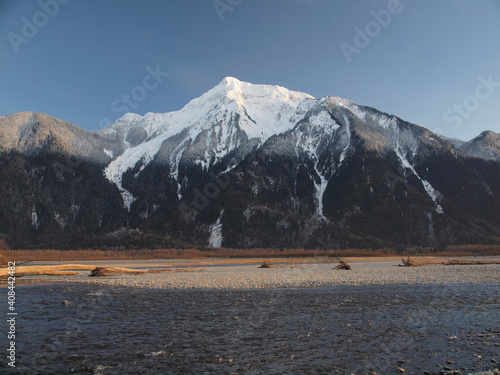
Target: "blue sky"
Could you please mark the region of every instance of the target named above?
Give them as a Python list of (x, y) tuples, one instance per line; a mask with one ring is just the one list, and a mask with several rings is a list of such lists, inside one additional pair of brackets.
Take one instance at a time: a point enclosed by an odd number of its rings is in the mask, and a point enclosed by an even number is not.
[[(117, 119), (127, 110), (143, 115), (148, 112), (166, 112), (180, 109), (190, 100), (209, 90), (227, 76), (254, 83), (275, 84), (320, 97), (326, 95), (348, 98), (359, 104), (368, 105), (452, 137), (469, 140), (487, 128), (500, 133), (500, 0), (486, 0), (395, 0), (170, 0), (43, 0), (37, 1), (1, 0), (0, 5), (0, 116), (20, 111), (40, 111), (90, 130), (96, 130)], [(150, 70), (157, 71), (156, 80), (151, 75)], [(126, 103), (122, 95), (130, 97)]]

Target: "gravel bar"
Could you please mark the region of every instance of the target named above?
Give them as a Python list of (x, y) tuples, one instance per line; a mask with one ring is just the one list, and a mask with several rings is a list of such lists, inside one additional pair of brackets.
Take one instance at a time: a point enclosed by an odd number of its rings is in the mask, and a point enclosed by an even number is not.
[(482, 265), (462, 265), (458, 266), (435, 264), (416, 267), (399, 267), (400, 261), (360, 261), (352, 264), (353, 270), (333, 270), (337, 263), (329, 262), (276, 265), (270, 268), (260, 268), (255, 264), (247, 265), (209, 266), (177, 268), (169, 268), (166, 272), (135, 275), (126, 274), (94, 278), (88, 276), (88, 272), (82, 272), (78, 275), (69, 277), (39, 276), (26, 278), (26, 282), (86, 283), (96, 285), (142, 288), (181, 289), (255, 289), (309, 287), (344, 286), (380, 285), (431, 284), (464, 283), (500, 283), (500, 264)]

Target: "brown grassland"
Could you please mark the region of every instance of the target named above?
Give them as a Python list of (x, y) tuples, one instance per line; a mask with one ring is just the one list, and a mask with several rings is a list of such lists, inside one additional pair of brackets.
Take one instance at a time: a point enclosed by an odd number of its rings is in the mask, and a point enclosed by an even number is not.
[(206, 250), (192, 249), (122, 250), (52, 250), (48, 249), (38, 250), (20, 250), (0, 249), (0, 259), (3, 255), (4, 261), (59, 261), (82, 260), (126, 260), (149, 259), (193, 259), (216, 258), (287, 258), (328, 257), (336, 258), (345, 257), (383, 257), (400, 255), (404, 254), (448, 257), (467, 256), (485, 256), (500, 255), (500, 245), (460, 245), (456, 246), (449, 246), (443, 249), (427, 248), (409, 248), (404, 250), (382, 249), (375, 250), (361, 249), (321, 250), (289, 249), (280, 250), (274, 249), (252, 249), (210, 248)]

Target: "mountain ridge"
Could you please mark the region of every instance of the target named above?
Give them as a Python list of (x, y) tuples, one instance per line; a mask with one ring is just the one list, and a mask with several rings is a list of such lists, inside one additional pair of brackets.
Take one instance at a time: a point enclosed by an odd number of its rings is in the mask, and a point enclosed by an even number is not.
[(476, 137), (469, 141), (459, 146), (461, 150), (469, 154), (486, 160), (490, 160), (500, 162), (500, 134), (496, 133), (492, 131), (486, 130)]
[(330, 237), (336, 247), (433, 246), (462, 243), (497, 243), (500, 238), (500, 164), (492, 156), (500, 143), (496, 133), (485, 132), (471, 141), (457, 145), (423, 127), (343, 98), (327, 96), (317, 98), (277, 86), (249, 84), (230, 77), (178, 111), (161, 114), (126, 114), (107, 128), (91, 133), (63, 121), (32, 113), (0, 117), (0, 177), (7, 181), (2, 188), (5, 199), (0, 199), (0, 233), (7, 233), (12, 246), (70, 245), (143, 242), (146, 237), (151, 246), (179, 241), (200, 246), (251, 247), (318, 247), (318, 238)]

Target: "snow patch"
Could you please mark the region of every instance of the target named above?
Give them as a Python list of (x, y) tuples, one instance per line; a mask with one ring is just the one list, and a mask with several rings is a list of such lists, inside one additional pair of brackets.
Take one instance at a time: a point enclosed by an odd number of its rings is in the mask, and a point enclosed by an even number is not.
[(55, 212), (54, 214), (54, 218), (58, 224), (61, 228), (65, 228), (66, 224), (66, 221), (61, 216), (59, 213)]
[(387, 129), (390, 127), (391, 127), (395, 128), (397, 124), (396, 118), (392, 116), (391, 117), (384, 115), (379, 116), (381, 117), (378, 122), (379, 126), (385, 129)]
[(35, 205), (32, 209), (32, 213), (31, 217), (32, 221), (32, 225), (35, 229), (36, 231), (39, 227), (39, 220), (35, 207)]
[(312, 126), (321, 127), (327, 127), (331, 128), (335, 130), (339, 129), (340, 127), (331, 117), (326, 111), (321, 111), (321, 112), (317, 114), (312, 116), (309, 118), (309, 122)]
[(316, 198), (318, 203), (318, 207), (317, 211), (318, 213), (322, 219), (326, 220), (326, 218), (323, 214), (323, 204), (322, 199), (328, 183), (328, 181), (317, 169), (315, 165), (315, 169), (318, 174), (319, 174), (320, 180), (320, 184), (315, 183), (316, 193)]
[(434, 225), (433, 221), (432, 214), (431, 212), (426, 212), (426, 215), (429, 221), (429, 225), (428, 228), (429, 234), (431, 238), (435, 238)]
[(103, 149), (104, 153), (107, 155), (112, 159), (113, 159), (114, 154), (112, 150)]
[(444, 212), (441, 205), (439, 203), (440, 195), (441, 195), (438, 191), (433, 188), (429, 182), (423, 179), (421, 179), (423, 186), (427, 193), (433, 201), (436, 207), (436, 212), (443, 214)]
[(316, 178), (312, 178), (315, 189), (315, 195), (317, 207), (316, 212), (320, 219), (327, 220), (323, 213), (323, 197), (329, 180), (324, 170), (320, 165), (320, 147), (325, 136), (331, 135), (341, 127), (331, 118), (328, 111), (322, 111), (314, 115), (310, 116), (308, 120), (309, 126), (304, 128), (297, 129), (296, 134), (296, 140), (295, 144), (296, 150), (300, 148), (306, 153), (313, 162), (314, 169), (319, 179), (319, 184)]
[(344, 119), (346, 126), (347, 143), (342, 152), (339, 159), (339, 167), (340, 167), (344, 160), (350, 147), (351, 136), (350, 129), (350, 123), (347, 117), (344, 114)]
[(255, 184), (257, 185), (253, 185), (251, 189), (253, 195), (256, 196), (258, 195), (259, 191), (259, 185)]
[(249, 222), (251, 218), (252, 214), (253, 216), (253, 211), (248, 208), (243, 212), (243, 216), (244, 215), (246, 221)]
[(124, 203), (124, 207), (127, 208), (128, 211), (130, 211), (131, 204), (137, 199), (128, 191), (120, 186), (118, 186), (121, 195)]
[(379, 126), (384, 129), (393, 128), (397, 128), (397, 120), (395, 116), (391, 116), (381, 113), (371, 114), (367, 111), (361, 109), (358, 105), (347, 99), (339, 98), (335, 98), (336, 101), (348, 109), (364, 122), (371, 122)]
[(222, 233), (222, 229), (221, 218), (224, 211), (225, 210), (222, 210), (219, 217), (214, 225), (211, 226), (211, 233), (209, 239), (209, 246), (212, 247), (218, 248), (222, 247), (222, 239), (223, 241)]
[(365, 121), (366, 116), (366, 112), (362, 111), (358, 106), (354, 105), (351, 103), (348, 107), (349, 110), (353, 113), (359, 118), (363, 121)]
[(395, 151), (401, 162), (402, 166), (406, 168), (411, 170), (414, 175), (421, 181), (425, 190), (434, 203), (435, 205), (436, 213), (443, 214), (444, 212), (439, 202), (441, 198), (441, 193), (434, 189), (430, 183), (419, 176), (414, 167), (406, 158), (401, 148), (396, 141)]
[(494, 196), (494, 195), (491, 189), (487, 183), (483, 181), (482, 182), (483, 186), (489, 195)]
[(121, 164), (115, 164), (113, 162), (108, 165), (104, 171), (106, 178), (110, 181), (115, 183), (119, 190), (122, 197), (124, 203), (124, 207), (129, 211), (132, 204), (136, 199), (132, 194), (122, 186), (122, 182), (123, 174), (129, 169), (122, 168)]

